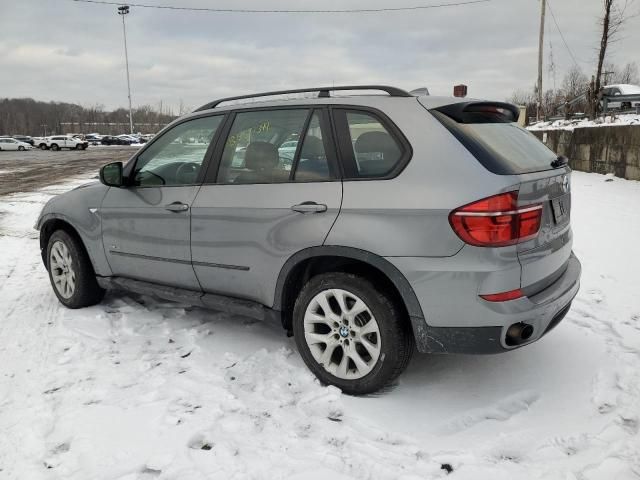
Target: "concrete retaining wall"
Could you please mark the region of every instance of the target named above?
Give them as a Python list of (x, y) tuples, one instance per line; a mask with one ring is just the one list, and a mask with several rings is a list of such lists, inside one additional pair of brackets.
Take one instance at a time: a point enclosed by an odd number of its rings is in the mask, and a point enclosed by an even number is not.
[(622, 126), (578, 128), (572, 131), (559, 130), (537, 131), (532, 132), (551, 149), (560, 155), (568, 156), (571, 168), (581, 171), (603, 173), (612, 173), (619, 177), (634, 180), (640, 180), (640, 125)]

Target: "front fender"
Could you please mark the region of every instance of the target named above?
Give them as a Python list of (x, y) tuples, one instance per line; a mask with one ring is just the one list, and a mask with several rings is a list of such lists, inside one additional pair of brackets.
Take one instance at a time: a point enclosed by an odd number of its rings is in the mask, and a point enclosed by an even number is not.
[(84, 187), (78, 188), (53, 198), (45, 206), (36, 223), (35, 228), (40, 231), (40, 248), (44, 252), (48, 239), (55, 229), (60, 228), (70, 229), (77, 234), (84, 246), (91, 260), (96, 275), (111, 275), (111, 270), (106, 259), (102, 241), (102, 230), (100, 212), (100, 206), (108, 188), (100, 184), (92, 184)]

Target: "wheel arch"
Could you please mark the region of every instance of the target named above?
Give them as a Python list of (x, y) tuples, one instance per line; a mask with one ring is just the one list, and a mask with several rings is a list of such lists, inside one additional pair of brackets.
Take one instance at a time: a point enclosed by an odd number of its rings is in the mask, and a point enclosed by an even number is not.
[[(46, 269), (48, 269), (47, 246), (50, 238), (53, 233), (58, 230), (62, 230), (78, 240), (87, 254), (88, 254), (87, 248), (81, 236), (76, 228), (69, 222), (65, 219), (58, 217), (51, 216), (43, 221), (39, 228), (40, 232), (39, 240), (40, 244), (41, 256)], [(90, 259), (92, 258), (88, 255)]]
[(278, 276), (275, 292), (273, 309), (281, 312), (282, 326), (290, 332), (293, 307), (297, 294), (308, 279), (315, 275), (332, 271), (343, 271), (361, 274), (371, 278), (374, 282), (391, 289), (391, 293), (411, 319), (424, 319), (424, 314), (413, 289), (403, 274), (392, 264), (382, 257), (371, 252), (351, 247), (333, 246), (319, 246), (305, 249), (298, 252), (289, 258), (283, 266)]

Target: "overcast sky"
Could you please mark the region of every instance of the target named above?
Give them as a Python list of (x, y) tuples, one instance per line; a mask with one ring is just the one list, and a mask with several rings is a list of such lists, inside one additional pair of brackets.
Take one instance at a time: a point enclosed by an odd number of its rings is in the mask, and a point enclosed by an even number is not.
[[(390, 84), (409, 89), (427, 85), (432, 94), (450, 95), (454, 84), (467, 83), (470, 96), (504, 100), (516, 89), (533, 86), (537, 76), (537, 52), (540, 0), (494, 0), (481, 4), (407, 12), (356, 14), (252, 14), (175, 11), (131, 7), (127, 22), (133, 104), (184, 104), (192, 108), (220, 96), (276, 89), (325, 85), (376, 83)], [(80, 3), (69, 0), (0, 0), (3, 7), (0, 22), (0, 97), (32, 97), (39, 100), (69, 101), (86, 105), (101, 104), (108, 108), (126, 105), (126, 84), (121, 20), (114, 6)], [(603, 0), (549, 0), (561, 29), (580, 66), (590, 75), (594, 69), (600, 33), (597, 23)], [(450, 2), (446, 0), (144, 0), (146, 4), (190, 6), (197, 7), (331, 9), (411, 6)], [(618, 64), (640, 60), (640, 16), (630, 20), (619, 42), (613, 45), (608, 60)], [(545, 63), (551, 42), (557, 70), (557, 84), (573, 63), (548, 12)], [(545, 89), (554, 83), (545, 69)]]

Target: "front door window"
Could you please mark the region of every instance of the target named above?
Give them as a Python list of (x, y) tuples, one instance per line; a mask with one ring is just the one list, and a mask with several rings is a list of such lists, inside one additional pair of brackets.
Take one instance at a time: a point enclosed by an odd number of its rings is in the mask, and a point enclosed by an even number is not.
[(218, 115), (190, 120), (179, 124), (163, 134), (138, 157), (133, 174), (133, 182), (135, 186), (147, 187), (191, 185), (197, 182), (205, 158), (215, 134), (223, 119), (223, 115)]

